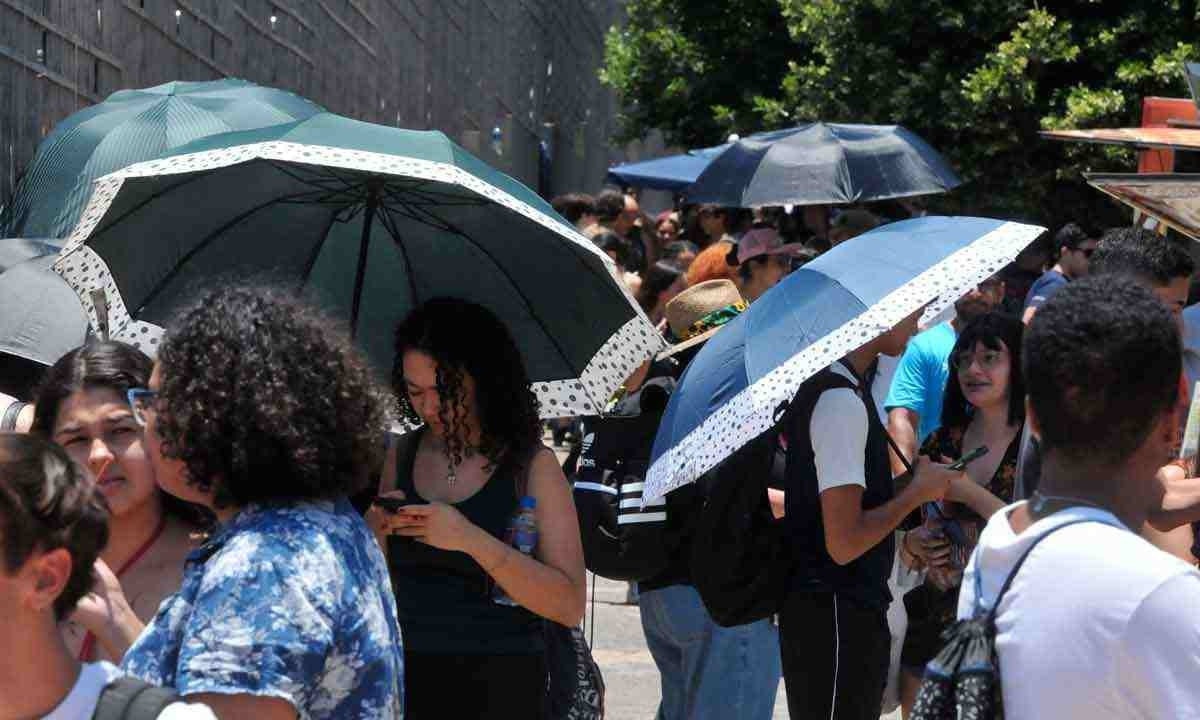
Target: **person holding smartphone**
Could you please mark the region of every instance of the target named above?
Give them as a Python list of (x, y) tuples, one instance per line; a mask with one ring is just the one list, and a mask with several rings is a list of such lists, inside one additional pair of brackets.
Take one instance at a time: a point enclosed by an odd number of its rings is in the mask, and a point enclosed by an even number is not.
[(923, 457), (916, 465), (912, 480), (897, 492), (889, 464), (887, 435), (865, 376), (880, 354), (899, 356), (917, 326), (920, 309), (886, 332), (810, 378), (797, 390), (783, 421), (787, 443), (783, 521), (792, 556), (792, 573), (780, 613), (781, 654), (790, 716), (795, 719), (836, 717), (840, 720), (878, 720), (892, 652), (887, 613), (892, 597), (888, 584), (895, 554), (894, 531), (924, 503), (941, 499), (954, 479), (963, 474)]
[[(586, 591), (582, 544), (571, 491), (554, 454), (542, 444), (537, 405), (519, 349), (502, 321), (483, 306), (453, 298), (434, 298), (415, 308), (397, 329), (393, 384), (406, 422), (423, 426), (400, 437), (389, 450), (377, 497), (365, 516), (387, 558), (404, 640), (407, 720), (486, 717), (499, 711), (504, 717), (539, 718), (547, 677), (543, 618), (572, 627), (583, 619)], [(505, 541), (505, 532), (524, 494), (533, 498), (538, 538), (532, 554), (525, 554)], [(497, 585), (512, 602), (496, 602), (493, 592)]]
[[(944, 502), (926, 505), (924, 526), (906, 536), (907, 551), (926, 561), (928, 571), (924, 584), (910, 591), (904, 599), (909, 621), (901, 657), (901, 703), (905, 717), (911, 711), (926, 665), (942, 647), (941, 632), (954, 622), (962, 573), (987, 518), (1012, 500), (1019, 446), (1024, 422), (1024, 386), (1020, 367), (1021, 341), (1024, 326), (1017, 318), (993, 311), (978, 318), (964, 328), (950, 355), (951, 381), (947, 383), (940, 426), (924, 445), (920, 453), (938, 462), (965, 462), (965, 474), (952, 481)], [(941, 539), (938, 553), (924, 554), (915, 544)]]

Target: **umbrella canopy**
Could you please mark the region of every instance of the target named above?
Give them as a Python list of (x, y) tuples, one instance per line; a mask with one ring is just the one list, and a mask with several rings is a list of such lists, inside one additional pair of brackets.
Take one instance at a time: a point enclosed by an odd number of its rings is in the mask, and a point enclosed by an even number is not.
[(853, 203), (946, 192), (962, 183), (944, 159), (921, 138), (900, 126), (812, 123), (794, 128), (739, 140), (714, 159), (686, 192), (688, 202), (717, 204), (734, 207), (748, 207)]
[[(76, 295), (63, 278), (50, 268), (57, 256), (51, 254), (26, 260), (5, 269), (0, 274), (0, 354), (7, 354), (45, 366), (51, 365), (67, 352), (84, 343), (88, 329), (87, 317)], [(0, 248), (9, 241), (0, 241)]]
[(643, 497), (649, 503), (673, 489), (694, 480), (771, 427), (779, 407), (790, 400), (802, 383), (825, 367), (876, 338), (937, 297), (943, 305), (953, 301), (986, 278), (1000, 270), (1045, 229), (992, 219), (963, 217), (928, 217), (892, 223), (845, 242), (795, 271), (753, 303), (747, 311), (723, 327), (692, 360), (672, 396), (657, 435)]
[(713, 158), (730, 146), (726, 144), (714, 147), (693, 150), (688, 153), (617, 165), (609, 169), (607, 179), (611, 182), (624, 186), (632, 186), (646, 189), (682, 192), (697, 179)]
[(43, 256), (57, 254), (61, 248), (61, 240), (51, 239), (31, 239), (14, 237), (0, 239), (0, 274), (17, 264)]
[(302, 122), (204, 139), (181, 149), (178, 154), (140, 164), (101, 178), (56, 267), (78, 293), (95, 328), (100, 320), (91, 292), (104, 291), (112, 336), (154, 351), (162, 323), (201, 286), (220, 280), (266, 276), (269, 281), (301, 289), (331, 314), (346, 321), (359, 344), (381, 373), (391, 372), (395, 326), (416, 304), (441, 295), (480, 303), (501, 318), (515, 338), (547, 417), (598, 413), (621, 382), (663, 343), (618, 277), (610, 259), (525, 186), (486, 165), (437, 132), (406, 131), (322, 113)]
[(296, 121), (323, 111), (319, 106), (290, 92), (258, 86), (243, 80), (225, 79), (207, 82), (173, 82), (145, 89), (124, 90), (114, 93), (103, 102), (66, 117), (41, 144), (31, 164), (19, 182), (11, 202), (0, 216), (0, 236), (64, 238), (76, 223), (96, 178), (137, 162), (149, 160), (200, 137)]

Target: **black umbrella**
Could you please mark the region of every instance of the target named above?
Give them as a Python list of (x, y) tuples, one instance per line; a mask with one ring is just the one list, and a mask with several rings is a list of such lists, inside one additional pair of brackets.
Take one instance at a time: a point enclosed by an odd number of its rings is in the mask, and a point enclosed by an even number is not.
[(685, 193), (689, 202), (718, 204), (731, 207), (838, 204), (880, 200), (946, 192), (962, 183), (945, 160), (918, 136), (900, 126), (814, 123), (738, 141), (714, 159)]
[[(47, 367), (69, 351), (81, 345), (87, 338), (88, 326), (87, 317), (76, 294), (63, 278), (50, 268), (57, 256), (52, 254), (45, 254), (4, 266), (0, 276), (0, 391), (21, 398), (27, 398)], [(6, 262), (19, 255), (23, 245), (25, 250), (34, 249), (27, 241), (0, 240), (0, 262)]]

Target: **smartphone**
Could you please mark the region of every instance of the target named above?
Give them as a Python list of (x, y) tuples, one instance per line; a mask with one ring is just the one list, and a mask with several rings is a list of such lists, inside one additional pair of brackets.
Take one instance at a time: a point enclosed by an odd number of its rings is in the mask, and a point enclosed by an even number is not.
[(410, 502), (404, 498), (384, 496), (376, 496), (371, 503), (389, 512), (396, 512)]
[(963, 471), (972, 462), (987, 454), (989, 450), (987, 446), (980, 446), (964, 455), (958, 460), (949, 465), (948, 469), (955, 471)]

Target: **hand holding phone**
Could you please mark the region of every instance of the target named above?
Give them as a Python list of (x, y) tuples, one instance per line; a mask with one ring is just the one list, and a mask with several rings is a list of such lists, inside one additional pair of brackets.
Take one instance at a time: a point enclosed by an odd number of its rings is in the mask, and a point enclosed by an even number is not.
[(949, 465), (947, 469), (960, 472), (965, 470), (969, 464), (982, 457), (990, 451), (987, 446), (980, 446), (965, 454), (958, 460)]
[(381, 495), (377, 496), (373, 499), (372, 504), (390, 513), (394, 513), (400, 510), (401, 508), (410, 503), (402, 494), (398, 495)]

